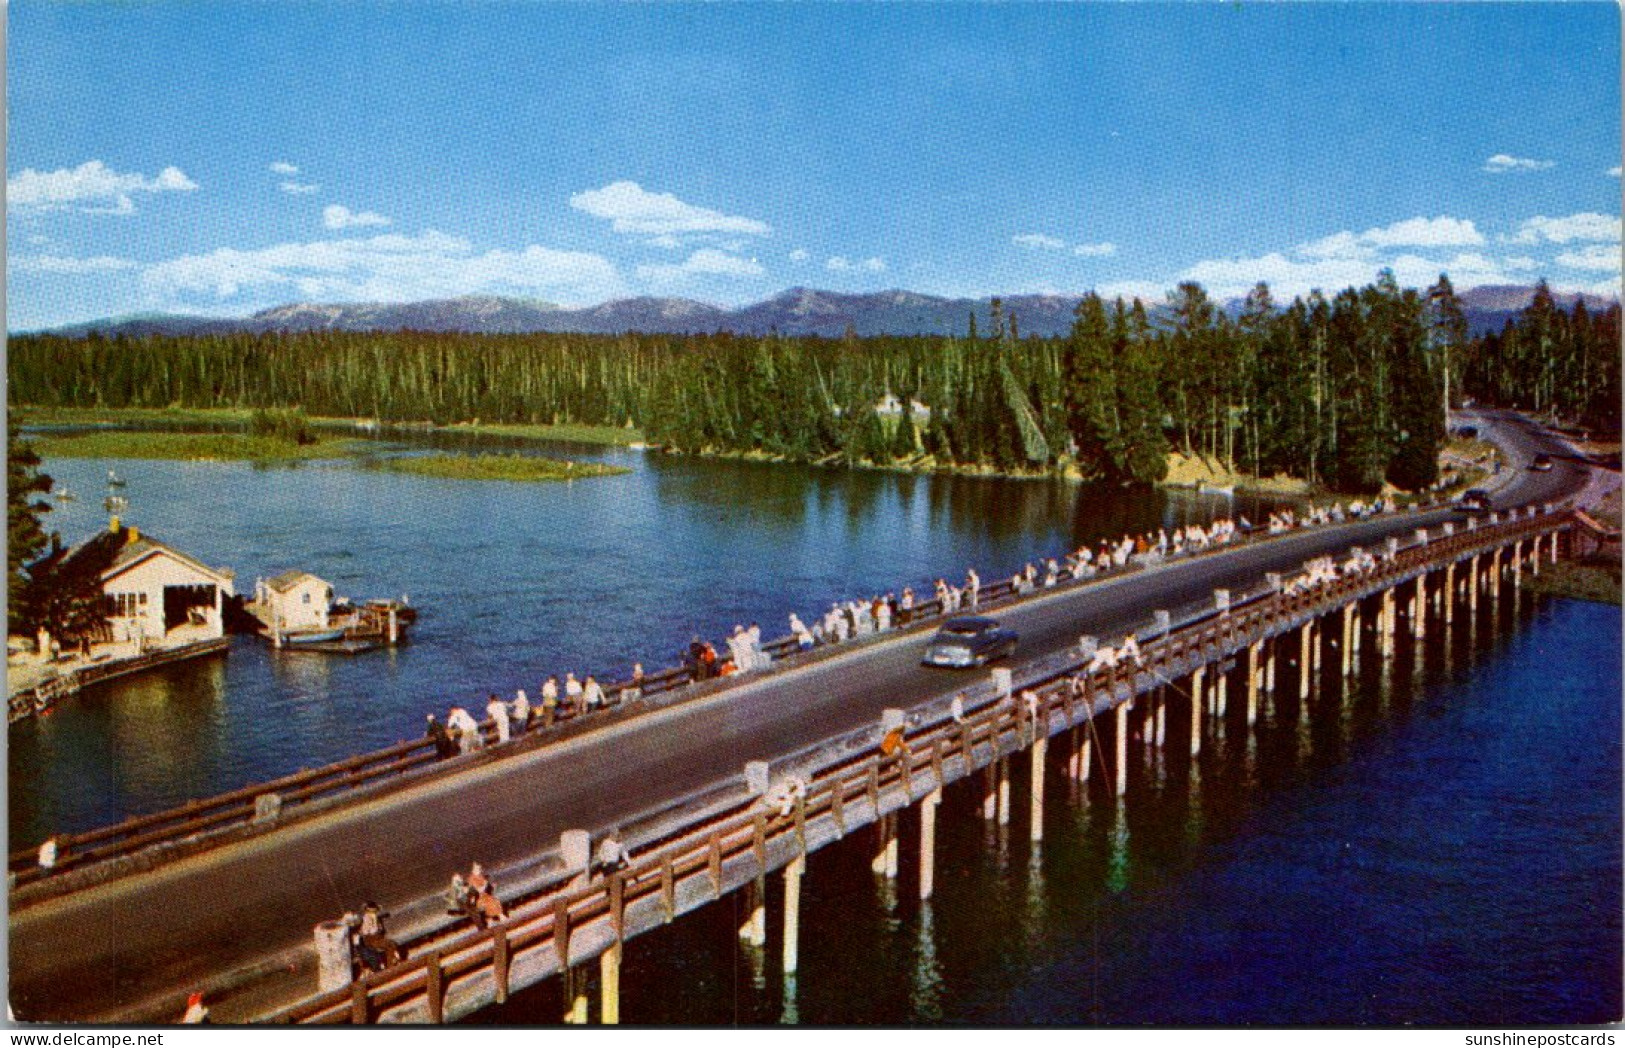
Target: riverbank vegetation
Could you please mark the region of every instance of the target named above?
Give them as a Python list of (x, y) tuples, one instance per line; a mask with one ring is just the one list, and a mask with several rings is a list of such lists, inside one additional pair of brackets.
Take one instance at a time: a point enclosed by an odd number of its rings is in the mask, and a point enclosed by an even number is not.
[(1499, 335), (1473, 340), (1447, 278), (1424, 291), (1400, 288), (1386, 271), (1374, 283), (1326, 297), (1314, 292), (1282, 306), (1261, 283), (1238, 306), (1221, 308), (1197, 283), (1180, 284), (1161, 304), (1085, 297), (1067, 338), (1022, 337), (1019, 320), (994, 300), (989, 315), (968, 317), (965, 336), (847, 338), (554, 334), (508, 335), (332, 331), (122, 339), (27, 336), (12, 340), (12, 397), (37, 405), (248, 409), (300, 405), (314, 416), (450, 424), (478, 419), (468, 430), (519, 435), (578, 432), (639, 437), (677, 451), (814, 462), (1025, 475), (1065, 473), (1089, 480), (1152, 482), (1166, 480), (1172, 452), (1216, 475), (1296, 478), (1312, 488), (1371, 493), (1386, 485), (1414, 492), (1436, 484), (1446, 402), (1468, 394), (1487, 402), (1570, 413), (1617, 429), (1619, 307), (1597, 315), (1557, 310), (1543, 286), (1533, 305)]
[(440, 478), (490, 481), (538, 482), (581, 479), (630, 473), (628, 468), (534, 456), (484, 454), (480, 455), (440, 455), (397, 457), (376, 460), (370, 463), (373, 467), (394, 472)]

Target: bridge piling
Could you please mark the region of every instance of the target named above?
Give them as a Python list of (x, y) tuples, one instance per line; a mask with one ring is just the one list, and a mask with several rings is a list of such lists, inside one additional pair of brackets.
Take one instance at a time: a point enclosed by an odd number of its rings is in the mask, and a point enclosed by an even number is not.
[(1248, 646), (1247, 665), (1247, 724), (1250, 729), (1256, 725), (1261, 670), (1259, 665), (1262, 641), (1256, 641)]
[(1035, 739), (1031, 752), (1030, 823), (1030, 839), (1035, 845), (1043, 840), (1044, 793), (1047, 747), (1047, 739), (1041, 732)]
[(1445, 584), (1443, 590), (1443, 608), (1444, 620), (1447, 627), (1453, 623), (1456, 596), (1455, 561), (1446, 566)]
[(940, 786), (935, 790), (926, 796), (921, 803), (920, 810), (921, 828), (919, 861), (920, 865), (919, 897), (922, 901), (930, 899), (934, 891), (934, 862), (936, 809), (941, 804), (942, 791)]
[(1128, 714), (1132, 701), (1125, 701), (1117, 706), (1115, 712), (1115, 766), (1114, 787), (1116, 796), (1121, 797), (1126, 793), (1127, 779)]
[(1418, 641), (1425, 637), (1426, 631), (1427, 603), (1427, 576), (1425, 572), (1417, 577), (1415, 585), (1416, 589), (1413, 598), (1412, 627), (1414, 636)]
[(620, 978), (621, 956), (624, 944), (618, 940), (600, 955), (600, 1013), (601, 1025), (610, 1026), (619, 1024), (620, 1008)]
[(1476, 618), (1479, 606), (1479, 593), (1481, 585), (1480, 564), (1480, 554), (1474, 553), (1470, 559), (1468, 595), (1469, 605), (1469, 612)]
[(997, 824), (1001, 827), (1009, 826), (1010, 818), (1010, 774), (1008, 757), (1000, 757), (997, 762), (998, 773)]
[[(789, 977), (798, 971), (799, 918), (801, 882), (805, 872), (806, 859), (804, 854), (798, 854), (784, 869), (785, 896), (784, 900), (782, 964), (784, 974)], [(930, 810), (928, 803), (923, 810)]]
[(1195, 668), (1191, 674), (1190, 699), (1191, 712), (1190, 719), (1191, 739), (1190, 737), (1191, 757), (1196, 759), (1200, 754), (1202, 739), (1202, 699), (1203, 685), (1206, 668), (1204, 664)]
[(738, 930), (739, 938), (750, 945), (760, 947), (766, 943), (766, 897), (764, 878), (759, 876), (746, 885), (743, 893), (745, 916)]
[(1165, 746), (1166, 735), (1167, 710), (1169, 702), (1169, 696), (1165, 687), (1159, 687), (1156, 692), (1157, 699), (1154, 705), (1154, 744), (1160, 750)]
[(997, 797), (997, 759), (983, 769), (983, 782), (984, 790), (982, 808), (982, 812), (984, 820), (991, 823), (996, 819)]
[(1312, 673), (1312, 656), (1311, 647), (1312, 643), (1313, 619), (1304, 623), (1300, 629), (1299, 682), (1299, 700), (1303, 701), (1309, 698)]

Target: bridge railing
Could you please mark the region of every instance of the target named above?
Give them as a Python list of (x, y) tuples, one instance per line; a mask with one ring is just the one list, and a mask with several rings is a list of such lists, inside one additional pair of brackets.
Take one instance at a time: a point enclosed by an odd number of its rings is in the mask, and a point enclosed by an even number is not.
[[(21, 887), (52, 876), (164, 845), (174, 845), (235, 828), (275, 823), (284, 810), (397, 779), (441, 763), (431, 742), (416, 738), (314, 769), (306, 770), (88, 831), (55, 835), (57, 857), (50, 868), (39, 866), (37, 847), (14, 850), (8, 857), (11, 887)], [(1039, 584), (1021, 593), (1009, 577), (982, 584), (976, 610), (989, 610), (1041, 592), (1079, 587), (1139, 570), (1144, 563), (1131, 563), (1048, 586)], [(697, 681), (693, 668), (677, 665), (646, 676), (640, 681), (615, 681), (605, 687), (608, 711), (628, 705), (628, 691), (636, 687), (643, 698), (674, 690)], [(796, 637), (787, 635), (762, 645), (780, 663), (803, 656), (820, 656), (851, 649), (829, 641), (802, 653)], [(536, 709), (521, 736), (540, 735), (555, 725), (592, 718), (593, 712), (562, 709), (551, 723)], [(870, 635), (871, 639), (921, 627), (944, 614), (940, 601), (934, 597), (916, 604), (909, 625)], [(1227, 541), (1184, 553), (1181, 558), (1209, 555), (1270, 538), (1260, 526)], [(498, 738), (493, 720), (481, 723), (482, 742), (488, 746)], [(1301, 527), (1281, 534), (1300, 533)]]
[[(39, 866), (37, 847), (13, 850), (8, 857), (11, 887), (21, 887), (49, 877), (165, 845), (174, 845), (231, 829), (274, 824), (287, 809), (335, 797), (362, 787), (378, 786), (443, 763), (455, 768), (455, 758), (442, 763), (427, 738), (402, 742), (314, 769), (310, 769), (88, 831), (55, 835), (57, 856), (51, 868)], [(1041, 582), (1021, 593), (1008, 577), (985, 583), (979, 589), (978, 612), (1000, 607), (1032, 595), (1081, 587), (1141, 570), (1146, 562), (1131, 559), (1128, 564), (1046, 586)], [(645, 676), (641, 681), (625, 680), (606, 684), (607, 712), (630, 707), (629, 691), (635, 687), (643, 698), (672, 691), (697, 681), (693, 668), (676, 665)], [(787, 635), (762, 645), (781, 664), (795, 664), (802, 657), (823, 657), (851, 647), (829, 641), (802, 653), (796, 637)], [(1302, 533), (1302, 527), (1271, 536), (1260, 526), (1183, 555), (1179, 559), (1212, 555), (1247, 544)], [(551, 722), (534, 708), (528, 725), (516, 737), (541, 736), (555, 726), (593, 719), (594, 711), (561, 710)], [(909, 624), (863, 638), (875, 639), (922, 627), (945, 614), (940, 601), (934, 597), (916, 604)], [(487, 747), (498, 739), (494, 720), (481, 722), (482, 743)]]
[(571, 932), (607, 917), (616, 938), (626, 933), (624, 914), (632, 904), (657, 897), (668, 921), (676, 916), (678, 888), (707, 881), (713, 897), (722, 895), (724, 867), (748, 854), (757, 872), (768, 872), (769, 848), (795, 837), (795, 855), (806, 852), (808, 824), (827, 817), (844, 836), (847, 813), (867, 823), (882, 813), (883, 797), (902, 807), (923, 787), (938, 788), (1030, 743), (1035, 738), (1081, 724), (1146, 689), (1388, 587), (1422, 571), (1561, 525), (1553, 514), (1513, 520), (1405, 546), (1369, 571), (1348, 574), (1314, 588), (1270, 590), (1242, 598), (1227, 610), (1208, 608), (1142, 646), (1142, 662), (1087, 674), (1081, 658), (1027, 680), (1007, 694), (997, 692), (958, 721), (948, 718), (904, 727), (903, 744), (889, 757), (872, 744), (862, 753), (815, 770), (786, 812), (759, 797), (643, 844), (644, 854), (623, 870), (547, 886), (511, 902), (509, 919), (487, 929), (428, 936), (405, 944), (414, 956), (382, 972), (365, 974), (352, 985), (308, 998), (268, 1016), (268, 1022), (367, 1023), (402, 1005), (421, 1005), (430, 1022), (441, 1022), (448, 989), (461, 978), (491, 972), (498, 1002), (507, 997), (513, 960), (532, 951), (552, 950), (559, 968), (571, 964)]

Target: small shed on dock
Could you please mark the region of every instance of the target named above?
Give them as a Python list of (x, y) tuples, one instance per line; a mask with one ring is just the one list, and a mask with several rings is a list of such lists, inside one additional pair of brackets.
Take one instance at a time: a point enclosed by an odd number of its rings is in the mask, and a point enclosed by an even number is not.
[(313, 574), (298, 570), (292, 570), (259, 582), (256, 588), (255, 602), (265, 611), (272, 628), (284, 631), (315, 629), (320, 630), (329, 628), (329, 611), (335, 594), (331, 585)]

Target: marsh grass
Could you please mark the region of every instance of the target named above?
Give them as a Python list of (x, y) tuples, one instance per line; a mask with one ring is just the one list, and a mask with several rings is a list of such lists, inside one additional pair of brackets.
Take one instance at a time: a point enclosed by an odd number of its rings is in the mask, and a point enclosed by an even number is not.
[(492, 481), (535, 482), (582, 479), (630, 473), (628, 468), (532, 456), (492, 454), (472, 455), (441, 455), (390, 458), (375, 460), (370, 463), (371, 468), (438, 478)]

